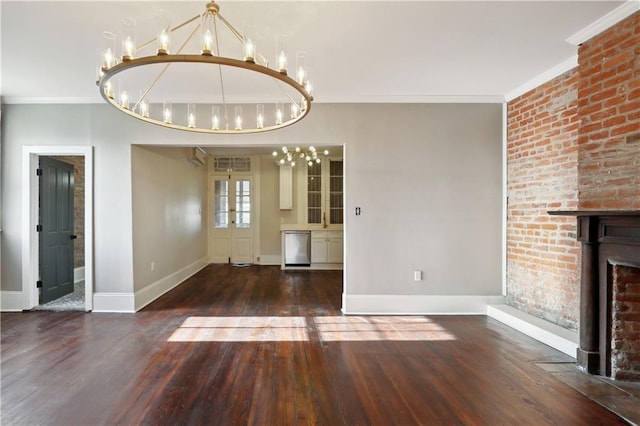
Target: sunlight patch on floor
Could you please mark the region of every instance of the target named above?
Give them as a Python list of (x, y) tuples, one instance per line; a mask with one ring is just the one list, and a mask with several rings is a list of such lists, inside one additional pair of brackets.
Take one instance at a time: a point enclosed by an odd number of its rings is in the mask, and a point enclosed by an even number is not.
[(189, 317), (172, 335), (168, 341), (173, 342), (255, 342), (278, 341), (308, 341), (308, 336), (305, 317), (273, 317), (239, 316), (237, 317)]
[(436, 341), (457, 340), (456, 336), (452, 334), (432, 320), (423, 317), (409, 316), (354, 316), (342, 317), (337, 316), (333, 317), (316, 317), (315, 321), (321, 340), (326, 341)]
[[(238, 342), (309, 341), (309, 331), (314, 324), (321, 341), (334, 341), (440, 341), (457, 340), (456, 336), (449, 332), (434, 321), (424, 317), (409, 316), (321, 316), (310, 318), (301, 317), (245, 316), (223, 317), (195, 317), (188, 317), (167, 341), (174, 342)], [(307, 321), (314, 322), (309, 325)]]

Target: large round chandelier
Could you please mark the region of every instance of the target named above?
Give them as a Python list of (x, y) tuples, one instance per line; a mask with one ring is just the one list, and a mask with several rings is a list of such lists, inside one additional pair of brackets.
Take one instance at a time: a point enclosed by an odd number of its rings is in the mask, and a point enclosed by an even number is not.
[[(219, 134), (258, 133), (282, 128), (298, 122), (308, 115), (313, 99), (306, 52), (296, 52), (295, 77), (289, 76), (286, 37), (278, 36), (274, 52), (274, 65), (256, 49), (256, 38), (246, 31), (242, 34), (220, 14), (220, 6), (211, 0), (203, 13), (172, 26), (169, 17), (158, 12), (156, 33), (139, 45), (136, 41), (136, 21), (130, 18), (123, 20), (120, 35), (105, 31), (96, 83), (102, 96), (108, 103), (124, 113), (146, 122), (174, 129), (195, 132)], [(220, 51), (226, 48), (224, 56)]]

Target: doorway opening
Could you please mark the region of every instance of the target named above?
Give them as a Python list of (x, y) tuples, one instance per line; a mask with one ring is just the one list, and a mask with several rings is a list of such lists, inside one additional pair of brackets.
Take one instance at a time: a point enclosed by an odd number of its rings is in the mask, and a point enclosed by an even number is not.
[[(22, 276), (24, 300), (24, 309), (69, 310), (69, 309), (91, 311), (93, 307), (93, 148), (88, 146), (76, 147), (55, 146), (47, 147), (23, 147), (23, 202), (22, 209), (24, 213), (23, 230), (24, 242), (22, 256)], [(42, 269), (40, 229), (42, 219), (40, 209), (40, 178), (39, 174), (40, 160), (48, 158), (61, 159), (77, 164), (82, 170), (82, 178), (78, 173), (78, 180), (84, 181), (76, 186), (81, 193), (77, 198), (77, 204), (72, 207), (74, 216), (81, 219), (82, 227), (74, 227), (73, 233), (68, 232), (63, 236), (72, 239), (75, 253), (69, 260), (72, 264), (71, 280), (73, 289), (69, 294), (57, 299), (58, 306), (46, 305), (47, 299), (41, 299), (42, 290), (40, 284), (43, 273)], [(76, 165), (74, 164), (74, 182)], [(79, 234), (82, 238), (78, 242)]]
[(85, 173), (84, 156), (39, 156), (39, 224), (40, 228), (39, 235), (39, 305), (33, 309), (40, 310), (62, 311), (85, 310), (84, 272), (85, 268), (84, 249), (84, 177)]

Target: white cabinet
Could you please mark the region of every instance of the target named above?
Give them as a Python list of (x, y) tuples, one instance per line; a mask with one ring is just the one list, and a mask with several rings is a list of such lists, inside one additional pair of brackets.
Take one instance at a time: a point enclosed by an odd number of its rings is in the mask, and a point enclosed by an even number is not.
[(280, 206), (280, 210), (292, 210), (293, 206), (293, 180), (292, 167), (289, 165), (280, 165), (279, 169), (280, 173), (279, 180), (279, 190)]
[(343, 207), (344, 203), (343, 190), (343, 160), (340, 158), (324, 158), (321, 163), (314, 163), (306, 168), (307, 176), (307, 192), (306, 196), (307, 206), (307, 224), (337, 225), (343, 224)]
[(343, 235), (342, 231), (311, 231), (311, 263), (343, 263)]

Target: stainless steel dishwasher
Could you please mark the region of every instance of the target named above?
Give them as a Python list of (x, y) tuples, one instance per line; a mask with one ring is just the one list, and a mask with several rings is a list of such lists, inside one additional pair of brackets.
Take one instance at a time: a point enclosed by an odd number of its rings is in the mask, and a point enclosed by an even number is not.
[(309, 266), (311, 262), (311, 231), (284, 231), (285, 247), (285, 265), (290, 266)]

